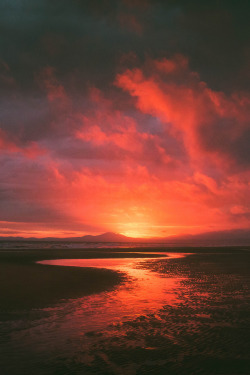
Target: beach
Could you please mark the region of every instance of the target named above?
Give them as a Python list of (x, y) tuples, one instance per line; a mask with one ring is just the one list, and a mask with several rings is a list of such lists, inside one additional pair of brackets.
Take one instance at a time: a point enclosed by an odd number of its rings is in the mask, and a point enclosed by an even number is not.
[[(220, 248), (134, 249), (119, 249), (23, 250), (9, 249), (0, 253), (1, 271), (1, 324), (1, 360), (3, 375), (39, 374), (43, 375), (108, 374), (142, 375), (147, 374), (166, 374), (248, 375), (250, 366), (250, 334), (250, 278), (249, 274), (250, 254), (249, 247)], [(69, 259), (70, 266), (47, 265), (36, 262)], [(78, 260), (83, 264), (76, 267)], [(85, 266), (92, 262), (92, 267)], [(98, 265), (105, 268), (94, 268)], [(155, 250), (155, 258), (151, 258)]]

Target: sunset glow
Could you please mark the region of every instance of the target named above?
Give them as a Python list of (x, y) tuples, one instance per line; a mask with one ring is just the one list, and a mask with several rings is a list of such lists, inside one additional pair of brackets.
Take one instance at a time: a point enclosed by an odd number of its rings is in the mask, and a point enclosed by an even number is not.
[[(0, 133), (1, 201), (0, 236), (70, 237), (102, 233), (108, 231), (117, 232), (133, 237), (159, 237), (246, 228), (250, 226), (249, 177), (250, 94), (247, 89), (245, 76), (247, 61), (234, 56), (245, 49), (244, 41), (234, 41), (234, 47), (221, 53), (210, 34), (197, 23), (192, 26), (193, 8), (183, 4), (179, 7), (161, 2), (156, 6), (152, 1), (122, 2), (117, 8), (99, 9), (97, 5), (81, 6), (76, 2), (67, 5), (71, 12), (61, 10), (62, 18), (55, 20), (49, 14), (54, 5), (34, 7), (30, 15), (22, 8), (11, 9), (11, 18), (7, 5), (5, 11), (10, 24), (6, 28), (16, 29), (16, 33), (8, 43), (15, 46), (0, 59), (2, 91)], [(219, 8), (216, 13), (221, 19), (220, 24), (230, 34), (231, 27), (224, 19), (223, 9)], [(213, 13), (205, 12), (209, 26), (213, 19)], [(161, 13), (166, 15), (168, 22), (161, 22)], [(203, 20), (204, 8), (197, 12)], [(38, 16), (46, 12), (45, 21)], [(193, 45), (186, 41), (190, 35)], [(183, 30), (183, 34), (175, 32), (179, 28)], [(203, 39), (208, 41), (208, 46), (204, 45)], [(224, 61), (223, 68), (218, 61)]]
[(249, 375), (250, 273), (250, 1), (206, 0), (0, 0), (0, 333), (0, 375), (151, 375)]

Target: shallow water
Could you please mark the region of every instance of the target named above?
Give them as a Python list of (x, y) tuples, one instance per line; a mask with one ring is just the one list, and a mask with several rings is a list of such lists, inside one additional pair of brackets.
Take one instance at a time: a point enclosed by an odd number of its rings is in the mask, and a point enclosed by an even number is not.
[[(123, 259), (110, 258), (108, 259), (68, 259), (46, 260), (37, 263), (43, 264), (61, 266), (90, 267), (111, 269), (112, 270), (125, 273), (128, 277), (127, 283), (117, 287), (115, 291), (109, 292), (104, 292), (77, 300), (77, 306), (75, 312), (76, 316), (82, 320), (79, 322), (74, 317), (74, 325), (77, 321), (77, 327), (81, 327), (82, 330), (91, 329), (100, 329), (115, 321), (116, 322), (126, 319), (134, 318), (143, 314), (155, 311), (165, 304), (172, 304), (178, 300), (177, 291), (180, 286), (181, 277), (172, 277), (162, 278), (158, 273), (137, 267), (151, 258), (140, 259), (122, 258)], [(180, 258), (185, 255), (178, 253), (176, 254), (165, 254), (171, 259)], [(163, 260), (168, 262), (168, 258), (164, 257)]]
[(1, 375), (34, 375), (106, 374), (129, 375), (162, 374), (184, 375), (188, 374), (227, 375), (249, 375), (250, 361), (250, 287), (249, 266), (250, 254), (198, 254), (182, 257), (176, 257), (152, 259), (116, 259), (60, 260), (48, 261), (52, 264), (60, 262), (72, 266), (104, 267), (126, 273), (128, 278), (114, 290), (72, 300), (66, 300), (57, 306), (49, 308), (26, 311), (12, 311), (1, 326), (2, 355), (1, 364)]

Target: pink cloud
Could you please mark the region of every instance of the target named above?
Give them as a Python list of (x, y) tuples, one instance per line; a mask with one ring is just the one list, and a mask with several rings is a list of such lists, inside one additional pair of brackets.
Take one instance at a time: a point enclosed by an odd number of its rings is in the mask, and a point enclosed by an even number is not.
[(26, 157), (32, 159), (47, 152), (45, 148), (39, 146), (37, 142), (29, 142), (28, 144), (24, 146), (18, 145), (18, 140), (15, 142), (11, 140), (7, 133), (0, 129), (0, 152), (3, 153), (9, 153), (7, 154), (15, 153), (19, 153), (25, 156)]
[[(211, 89), (194, 73), (190, 71), (187, 59), (177, 54), (173, 59), (148, 60), (142, 68), (127, 70), (117, 76), (116, 84), (130, 95), (119, 107), (114, 92), (109, 92), (109, 97), (93, 87), (84, 99), (84, 108), (74, 106), (74, 98), (69, 95), (51, 68), (45, 69), (40, 77), (40, 83), (46, 92), (48, 101), (54, 116), (49, 125), (50, 130), (64, 126), (64, 131), (40, 143), (29, 141), (24, 144), (1, 130), (0, 137), (1, 156), (8, 155), (2, 172), (7, 186), (4, 191), (4, 202), (1, 219), (7, 229), (7, 222), (19, 222), (21, 232), (26, 229), (28, 221), (34, 233), (50, 233), (53, 229), (57, 233), (84, 233), (110, 230), (127, 234), (154, 236), (204, 232), (209, 228), (219, 230), (249, 226), (249, 204), (247, 200), (249, 189), (249, 173), (246, 168), (236, 168), (240, 158), (238, 141), (248, 132), (248, 96), (239, 93), (229, 96)], [(10, 224), (9, 228), (14, 231), (18, 224)], [(231, 170), (226, 164), (235, 164), (235, 169)], [(42, 149), (41, 144), (46, 146), (46, 154)], [(130, 105), (132, 96), (134, 107)]]
[(221, 92), (217, 92), (211, 89), (203, 82), (199, 78), (198, 74), (189, 70), (186, 58), (178, 55), (171, 59), (166, 59), (147, 62), (144, 67), (127, 70), (117, 76), (116, 85), (129, 93), (135, 100), (136, 107), (142, 112), (159, 118), (167, 126), (171, 125), (172, 132), (177, 137), (181, 137), (191, 158), (197, 161), (209, 157), (216, 162), (226, 161), (227, 163), (232, 162), (241, 157), (240, 144), (245, 133), (249, 132), (250, 98), (247, 94), (238, 93), (228, 96)]

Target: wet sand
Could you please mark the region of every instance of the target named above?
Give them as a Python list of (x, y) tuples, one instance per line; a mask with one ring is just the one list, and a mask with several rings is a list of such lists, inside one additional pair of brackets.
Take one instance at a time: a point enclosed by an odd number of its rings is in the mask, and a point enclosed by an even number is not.
[(46, 307), (68, 298), (75, 298), (96, 293), (114, 288), (120, 283), (125, 281), (126, 275), (118, 271), (114, 271), (106, 269), (95, 269), (68, 267), (56, 267), (41, 265), (37, 263), (39, 261), (53, 259), (77, 259), (81, 258), (85, 259), (108, 258), (124, 258), (129, 257), (134, 258), (161, 257), (161, 254), (149, 254), (155, 252), (161, 252), (166, 253), (170, 251), (174, 253), (182, 252), (185, 253), (216, 253), (220, 252), (221, 254), (231, 252), (241, 254), (245, 254), (249, 248), (245, 247), (238, 248), (233, 247), (217, 248), (205, 248), (181, 247), (179, 248), (149, 248), (123, 249), (119, 248), (107, 249), (45, 249), (13, 250), (9, 249), (0, 251), (0, 311), (15, 309), (25, 309)]
[[(147, 309), (147, 302), (154, 299), (151, 291), (145, 300), (147, 285), (140, 291), (136, 280), (129, 280), (118, 273), (112, 274), (121, 277), (116, 284), (98, 294), (93, 294), (73, 300), (69, 299), (53, 307), (42, 309), (30, 309), (25, 312), (16, 311), (12, 309), (1, 314), (2, 319), (0, 323), (1, 369), (3, 375), (88, 375), (167, 375), (249, 375), (250, 359), (250, 248), (240, 248), (196, 249), (186, 249), (186, 253), (194, 253), (184, 258), (160, 259), (151, 259), (137, 263), (137, 269), (162, 281), (162, 285), (172, 278), (179, 278), (178, 282), (171, 285), (171, 292), (175, 298), (168, 298), (169, 289), (165, 291), (153, 309)], [(38, 269), (34, 262), (45, 259), (79, 259), (81, 254), (88, 258), (113, 257), (114, 253), (98, 251), (94, 253), (85, 251), (65, 252), (38, 251), (25, 254), (12, 253), (1, 254), (1, 265), (26, 267), (31, 266), (34, 271)], [(75, 270), (86, 272), (88, 268), (50, 266), (40, 265), (53, 271), (62, 269), (61, 281), (66, 284), (66, 273)], [(128, 308), (134, 308), (134, 314), (122, 314), (127, 300)], [(142, 308), (136, 308), (135, 299), (137, 292)], [(131, 293), (131, 299), (120, 300), (121, 295)], [(114, 317), (105, 323), (105, 314)], [(116, 256), (123, 257), (128, 255), (119, 254), (120, 248)], [(103, 270), (91, 269), (91, 272)], [(107, 276), (113, 270), (107, 270)], [(118, 306), (117, 310), (112, 308)]]
[(129, 255), (118, 250), (115, 253), (102, 250), (97, 251), (77, 250), (15, 250), (0, 251), (0, 311), (16, 310), (47, 307), (54, 304), (69, 298), (75, 298), (101, 292), (105, 290), (110, 290), (126, 279), (126, 275), (118, 271), (114, 271), (105, 269), (66, 267), (54, 267), (47, 265), (38, 264), (37, 262), (45, 259), (62, 259), (66, 257), (71, 259), (84, 258), (108, 258), (115, 257), (120, 258), (129, 257), (133, 258), (138, 257), (151, 257), (148, 253), (143, 254), (134, 253), (130, 251)]

